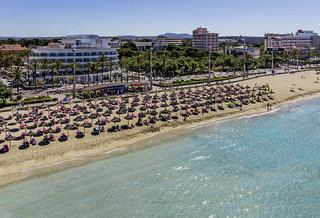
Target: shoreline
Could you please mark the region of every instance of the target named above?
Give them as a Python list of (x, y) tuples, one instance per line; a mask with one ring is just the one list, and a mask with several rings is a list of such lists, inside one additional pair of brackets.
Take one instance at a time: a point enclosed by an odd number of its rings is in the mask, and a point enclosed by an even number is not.
[[(207, 125), (219, 123), (237, 119), (241, 119), (246, 117), (257, 116), (273, 113), (275, 109), (269, 111), (262, 105), (258, 107), (236, 112), (230, 112), (220, 117), (210, 118), (203, 121), (188, 123), (190, 124), (183, 124), (176, 127), (165, 127), (160, 129), (160, 131), (148, 133), (142, 137), (137, 136), (131, 140), (124, 140), (111, 143), (110, 146), (114, 148), (84, 150), (65, 153), (64, 155), (53, 158), (49, 158), (49, 160), (45, 158), (37, 163), (33, 160), (27, 161), (29, 163), (23, 163), (20, 169), (16, 170), (16, 165), (14, 166), (15, 170), (11, 169), (5, 173), (0, 169), (0, 187), (4, 187), (13, 183), (33, 178), (44, 176), (53, 173), (101, 160), (111, 158), (156, 146), (159, 142), (167, 141), (180, 135), (184, 135), (188, 132), (194, 131), (194, 128), (200, 128)], [(282, 101), (274, 102), (273, 108), (280, 109), (287, 105), (291, 105), (297, 102), (303, 101), (320, 97), (320, 91), (318, 92), (313, 92), (295, 96)], [(23, 169), (23, 166), (30, 165), (30, 163), (34, 167), (27, 169)], [(111, 146), (119, 143), (123, 143), (123, 146)]]
[[(279, 87), (275, 87), (275, 92), (280, 91), (279, 96), (272, 102), (274, 110), (268, 111), (265, 103), (261, 103), (244, 108), (243, 111), (237, 110), (229, 110), (206, 116), (196, 117), (185, 122), (179, 122), (161, 125), (156, 128), (142, 128), (135, 132), (124, 133), (112, 135), (107, 134), (102, 137), (92, 138), (88, 140), (78, 141), (71, 141), (69, 145), (58, 144), (53, 147), (37, 148), (37, 152), (21, 153), (13, 154), (8, 157), (4, 156), (0, 158), (0, 187), (31, 178), (43, 176), (52, 173), (71, 168), (103, 159), (110, 158), (155, 146), (161, 142), (183, 135), (197, 128), (210, 124), (251, 116), (256, 116), (271, 113), (289, 104), (313, 98), (320, 97), (320, 86), (314, 85), (313, 89), (308, 89), (311, 79), (308, 84), (301, 84), (305, 91), (293, 93), (286, 89), (292, 86), (288, 84), (284, 92), (283, 84), (277, 80), (286, 79), (293, 75), (285, 75), (281, 77), (271, 77), (270, 80), (275, 80), (280, 83)], [(299, 75), (305, 75), (305, 73), (296, 74), (295, 82)], [(251, 82), (257, 82), (256, 80)]]

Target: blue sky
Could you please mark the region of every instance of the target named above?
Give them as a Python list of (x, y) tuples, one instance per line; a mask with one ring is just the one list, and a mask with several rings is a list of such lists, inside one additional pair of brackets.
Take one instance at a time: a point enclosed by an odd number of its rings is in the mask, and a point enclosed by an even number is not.
[(127, 34), (144, 35), (155, 35), (167, 32), (186, 33), (191, 33), (194, 28), (201, 26), (206, 27), (212, 32), (218, 32), (222, 35), (262, 35), (266, 32), (293, 32), (297, 29), (304, 29), (313, 30), (320, 33), (320, 0), (315, 0), (0, 0), (1, 11), (0, 16), (0, 36), (58, 36), (70, 34), (81, 34), (90, 33), (102, 35), (123, 35)]

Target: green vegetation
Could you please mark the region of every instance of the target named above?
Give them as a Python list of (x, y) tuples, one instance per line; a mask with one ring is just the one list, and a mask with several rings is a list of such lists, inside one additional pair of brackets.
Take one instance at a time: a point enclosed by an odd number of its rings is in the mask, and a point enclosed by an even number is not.
[(46, 102), (57, 101), (57, 99), (49, 96), (41, 96), (24, 98), (23, 99), (21, 95), (17, 95), (14, 99), (12, 90), (1, 83), (0, 84), (0, 100), (1, 98), (0, 104), (0, 108), (2, 108), (8, 106), (15, 106), (21, 104), (28, 104), (41, 103)]
[(159, 86), (162, 87), (175, 87), (180, 86), (193, 85), (206, 83), (211, 82), (218, 82), (233, 79), (237, 77), (233, 76), (227, 76), (225, 77), (214, 77), (209, 80), (210, 79), (204, 79), (206, 78), (201, 79), (197, 79), (183, 80), (177, 80), (171, 83), (159, 83)]
[(1, 98), (2, 100), (2, 102), (0, 104), (0, 108), (11, 106), (16, 106), (22, 104), (20, 105), (31, 104), (42, 103), (55, 101), (59, 100), (57, 98), (53, 98), (49, 96), (46, 96), (30, 97), (22, 99), (22, 97), (18, 95), (17, 98), (10, 100), (6, 101)]
[[(110, 82), (140, 81), (141, 76), (149, 76), (152, 67), (153, 77), (171, 78), (179, 76), (184, 76), (206, 74), (209, 72), (209, 53), (192, 47), (192, 40), (185, 39), (182, 46), (168, 45), (161, 49), (156, 49), (151, 52), (151, 48), (144, 51), (138, 51), (134, 42), (127, 42), (118, 50), (119, 56), (119, 63), (115, 63), (107, 57), (103, 55), (95, 62), (91, 62), (87, 64), (73, 63), (64, 64), (58, 60), (54, 62), (44, 59), (40, 61), (34, 60), (26, 66), (22, 66), (24, 62), (30, 54), (31, 50), (22, 51), (18, 53), (10, 52), (0, 55), (0, 68), (6, 69), (7, 75), (13, 83), (13, 87), (17, 87), (18, 93), (22, 87), (35, 88), (48, 86), (60, 88), (62, 84), (71, 83), (76, 79), (72, 77), (74, 67), (77, 72), (86, 75), (82, 82), (88, 86), (92, 84), (98, 84), (99, 80), (98, 77), (103, 78), (102, 84), (107, 81)], [(247, 70), (271, 68), (272, 62), (272, 54), (264, 51), (261, 46), (260, 58), (256, 59), (249, 55), (242, 56), (219, 53), (210, 53), (210, 72), (228, 72), (231, 75), (243, 71), (244, 61)], [(320, 63), (320, 60), (312, 61), (312, 58), (320, 57), (320, 54), (312, 52), (308, 54), (298, 55), (298, 50), (293, 50), (281, 53), (274, 53), (274, 67), (284, 66), (290, 64), (295, 66), (299, 57), (298, 63), (302, 65)], [(25, 47), (36, 46), (44, 46), (51, 42), (57, 42), (57, 39), (23, 39), (19, 40), (9, 39), (0, 42), (0, 44), (20, 44)], [(202, 82), (193, 80), (189, 82), (184, 81), (183, 84), (196, 84)], [(36, 77), (40, 73), (43, 79), (40, 82)], [(226, 45), (220, 43), (220, 49), (223, 50)], [(112, 73), (112, 71), (120, 68), (120, 72)], [(92, 81), (92, 74), (96, 75), (95, 81)], [(149, 41), (147, 38), (141, 41)]]
[(26, 47), (28, 48), (34, 46), (46, 46), (50, 43), (56, 43), (60, 40), (57, 38), (24, 38), (20, 39), (8, 38), (8, 39), (0, 41), (0, 45), (5, 44), (11, 44), (9, 45), (18, 44), (22, 46), (22, 47)]
[(83, 99), (92, 99), (97, 98), (102, 96), (102, 93), (99, 91), (82, 91), (78, 93), (77, 92), (77, 97)]
[(7, 88), (6, 86), (1, 83), (0, 84), (0, 99), (2, 100), (3, 104), (6, 104), (7, 99), (11, 98), (13, 94), (11, 89)]
[[(208, 72), (209, 60), (208, 52), (203, 51), (192, 47), (190, 47), (190, 42), (186, 41), (182, 46), (169, 45), (160, 50), (152, 51), (152, 69), (155, 77), (160, 77), (171, 78), (177, 76), (194, 75)], [(230, 55), (219, 53), (212, 53), (210, 58), (211, 66), (211, 71), (235, 72), (243, 70), (244, 61), (245, 61), (247, 70), (271, 68), (272, 60), (272, 54), (266, 53), (261, 48), (261, 54), (260, 58), (256, 59), (249, 55), (242, 56)], [(120, 64), (121, 69), (127, 74), (134, 72), (138, 74), (138, 75), (143, 74), (147, 75), (150, 70), (150, 50), (146, 51), (138, 51), (134, 43), (132, 42), (126, 42), (120, 50), (119, 48)], [(274, 66), (278, 67), (286, 62), (293, 62), (295, 55), (293, 51), (292, 53), (288, 54), (290, 58), (285, 58), (284, 54), (274, 54)]]

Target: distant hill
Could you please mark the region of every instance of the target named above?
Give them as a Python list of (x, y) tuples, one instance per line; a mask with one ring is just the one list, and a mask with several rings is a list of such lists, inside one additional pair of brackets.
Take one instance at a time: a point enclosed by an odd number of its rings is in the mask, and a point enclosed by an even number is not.
[(155, 40), (156, 37), (154, 36), (142, 36), (128, 35), (124, 35), (122, 36), (115, 36), (118, 38), (122, 40), (140, 40), (144, 39)]
[(192, 35), (184, 33), (179, 34), (175, 33), (166, 33), (159, 36), (164, 36), (170, 38), (180, 38), (187, 39), (192, 38)]
[[(119, 38), (123, 40), (137, 40), (146, 39), (155, 40), (156, 38), (156, 36), (143, 36), (127, 35), (123, 35), (121, 36), (116, 36)], [(193, 37), (189, 34), (181, 33), (182, 34), (170, 33), (165, 33), (158, 36), (162, 36), (170, 38), (177, 38), (188, 39)]]

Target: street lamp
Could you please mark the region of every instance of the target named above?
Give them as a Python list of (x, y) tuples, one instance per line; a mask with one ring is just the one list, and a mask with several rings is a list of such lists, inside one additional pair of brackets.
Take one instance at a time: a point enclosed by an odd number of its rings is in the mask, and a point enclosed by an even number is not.
[(150, 88), (152, 91), (153, 87), (153, 78), (152, 63), (152, 54), (154, 49), (153, 46), (150, 48), (150, 79), (149, 77), (150, 84)]
[(297, 48), (297, 58), (296, 56), (297, 60), (297, 71), (299, 71), (299, 50)]
[(208, 62), (208, 70), (209, 74), (208, 77), (208, 81), (210, 84), (211, 76), (211, 47), (210, 45), (208, 49), (209, 55), (208, 59), (209, 57)]
[(271, 72), (273, 75), (275, 73), (274, 68), (274, 51), (272, 48), (272, 62), (271, 69), (272, 67)]
[(76, 51), (78, 50), (74, 49), (73, 50), (73, 98), (75, 98), (76, 94), (76, 83), (75, 79), (76, 69), (75, 70), (76, 66), (75, 66), (76, 64), (76, 59), (75, 55), (76, 57)]
[(247, 78), (246, 77), (246, 57), (247, 49), (245, 41), (245, 37), (244, 39), (243, 50), (244, 55), (243, 70), (243, 79)]

